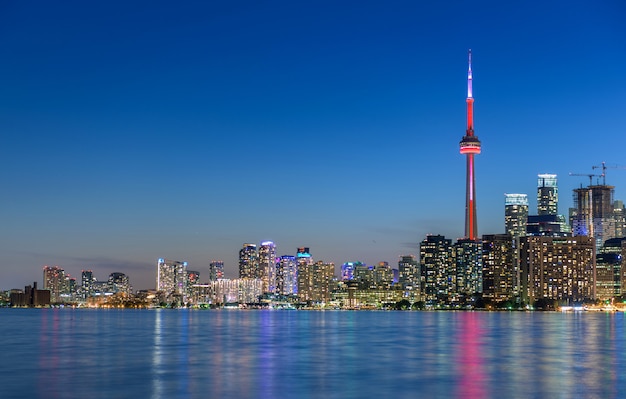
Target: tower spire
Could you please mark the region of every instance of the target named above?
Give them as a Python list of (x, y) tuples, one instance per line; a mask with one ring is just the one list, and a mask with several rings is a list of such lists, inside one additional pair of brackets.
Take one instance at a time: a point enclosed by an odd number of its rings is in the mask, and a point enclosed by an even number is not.
[(468, 95), (466, 100), (467, 106), (467, 126), (466, 133), (460, 143), (460, 153), (467, 156), (466, 186), (465, 237), (471, 240), (478, 239), (477, 226), (475, 188), (474, 165), (474, 155), (481, 153), (481, 144), (478, 138), (474, 135), (473, 116), (473, 102), (474, 102), (472, 89), (471, 48), (468, 53)]

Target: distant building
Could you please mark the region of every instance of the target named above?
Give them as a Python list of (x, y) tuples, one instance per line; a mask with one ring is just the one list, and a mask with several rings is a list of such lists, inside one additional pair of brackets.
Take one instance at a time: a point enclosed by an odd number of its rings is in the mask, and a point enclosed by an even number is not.
[(239, 278), (251, 278), (253, 279), (262, 277), (262, 273), (260, 272), (257, 248), (255, 244), (243, 244), (243, 248), (239, 252)]
[(459, 239), (455, 245), (456, 275), (456, 294), (469, 296), (483, 292), (483, 274), (482, 241), (474, 239)]
[(271, 241), (266, 241), (261, 243), (258, 252), (258, 256), (259, 268), (263, 282), (263, 292), (267, 292), (276, 293), (276, 245)]
[(421, 291), (423, 300), (430, 302), (443, 302), (447, 301), (449, 296), (455, 292), (456, 284), (456, 271), (455, 254), (451, 240), (439, 235), (428, 235), (420, 244), (420, 257)]
[(596, 241), (596, 247), (600, 248), (604, 241), (616, 237), (616, 226), (615, 212), (613, 200), (614, 186), (604, 185), (591, 185), (585, 188), (574, 189), (574, 207), (570, 214), (571, 222), (574, 236), (583, 236), (594, 237)]
[(298, 267), (298, 296), (302, 301), (319, 302), (330, 302), (330, 292), (331, 282), (334, 276), (334, 264), (319, 261), (312, 264), (306, 264)]
[(297, 261), (295, 256), (283, 255), (278, 259), (277, 266), (277, 275), (276, 284), (277, 288), (276, 293), (283, 295), (290, 295), (297, 294), (298, 290), (297, 281)]
[(515, 254), (514, 241), (510, 234), (492, 234), (482, 236), (483, 260), (483, 297), (497, 302), (507, 300), (516, 296), (519, 292), (518, 286), (519, 276), (519, 272), (514, 261)]
[(522, 284), (522, 293), (523, 299), (531, 304), (540, 299), (556, 300), (560, 302), (573, 303), (595, 298), (595, 240), (585, 236), (571, 237), (529, 236), (521, 238), (520, 244)]
[(62, 298), (62, 294), (64, 294), (66, 290), (65, 289), (66, 282), (65, 277), (66, 277), (65, 273), (63, 269), (57, 266), (47, 266), (47, 265), (43, 267), (43, 288), (50, 291), (50, 301), (53, 303), (61, 302)]
[(421, 279), (419, 262), (417, 260), (414, 255), (402, 255), (398, 262), (398, 268), (399, 272), (398, 281), (404, 292), (404, 297), (408, 298), (412, 303), (420, 299), (420, 287)]
[(360, 262), (347, 262), (342, 265), (341, 270), (341, 280), (344, 281), (350, 281), (354, 279), (354, 275), (356, 266), (362, 263)]
[(10, 302), (12, 307), (40, 307), (49, 306), (51, 302), (50, 297), (50, 291), (46, 289), (43, 290), (37, 289), (37, 282), (34, 282), (32, 288), (30, 285), (25, 287), (24, 291), (18, 290), (11, 290), (10, 295)]
[(224, 277), (224, 262), (220, 260), (212, 260), (209, 265), (209, 280), (211, 281), (215, 281), (219, 279), (223, 279)]
[(157, 291), (162, 291), (166, 297), (177, 296), (184, 300), (184, 298), (187, 294), (187, 262), (183, 261), (177, 261), (161, 258), (159, 258), (157, 264)]
[(93, 274), (93, 271), (89, 270), (82, 270), (81, 275), (81, 295), (83, 299), (86, 299), (93, 295), (93, 285), (96, 280)]
[(537, 197), (538, 215), (558, 215), (558, 195), (557, 174), (538, 174), (538, 180)]
[(109, 277), (108, 282), (110, 292), (115, 293), (121, 293), (129, 295), (132, 293), (132, 288), (128, 276), (123, 273), (111, 273)]
[(505, 232), (515, 238), (526, 235), (526, 227), (529, 213), (528, 204), (528, 199), (526, 194), (505, 194)]

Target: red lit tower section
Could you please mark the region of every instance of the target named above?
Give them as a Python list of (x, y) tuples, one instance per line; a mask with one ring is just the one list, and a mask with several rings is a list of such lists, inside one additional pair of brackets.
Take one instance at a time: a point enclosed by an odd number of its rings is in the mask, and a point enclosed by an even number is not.
[(474, 156), (481, 153), (481, 144), (478, 138), (474, 135), (473, 116), (473, 109), (472, 80), (471, 57), (471, 50), (469, 50), (468, 63), (468, 96), (466, 100), (467, 106), (467, 128), (466, 133), (460, 143), (460, 153), (467, 156), (466, 185), (465, 227), (465, 238), (472, 240), (476, 240), (478, 235), (477, 230), (476, 200), (475, 185), (474, 162)]

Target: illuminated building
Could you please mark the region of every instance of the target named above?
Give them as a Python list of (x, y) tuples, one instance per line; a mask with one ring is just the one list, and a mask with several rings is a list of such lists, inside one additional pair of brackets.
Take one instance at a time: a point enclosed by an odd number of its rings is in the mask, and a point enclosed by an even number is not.
[(595, 240), (586, 236), (568, 237), (538, 236), (527, 236), (520, 239), (520, 250), (522, 293), (523, 299), (531, 304), (540, 299), (554, 300), (571, 304), (595, 297)]
[(501, 301), (509, 299), (517, 295), (518, 291), (517, 287), (519, 278), (518, 274), (518, 270), (513, 260), (514, 256), (514, 239), (508, 234), (482, 235), (483, 261), (483, 297), (497, 301)]
[(537, 200), (537, 205), (538, 215), (558, 215), (558, 197), (557, 174), (539, 174), (538, 177)]
[(393, 269), (389, 266), (388, 262), (380, 262), (373, 267), (373, 281), (376, 288), (386, 289), (390, 288), (393, 283), (394, 278), (394, 274)]
[(419, 263), (416, 259), (414, 255), (405, 255), (400, 257), (398, 264), (399, 276), (399, 283), (406, 295), (411, 301), (415, 301), (419, 299), (420, 289), (420, 281), (421, 279)]
[(81, 291), (83, 299), (90, 297), (93, 293), (93, 285), (96, 280), (91, 270), (83, 270), (81, 273)]
[(428, 235), (420, 244), (420, 257), (421, 289), (422, 299), (430, 303), (447, 301), (449, 296), (455, 292), (456, 284), (455, 255), (451, 240), (439, 235)]
[(465, 217), (465, 238), (471, 240), (477, 240), (477, 228), (476, 199), (475, 186), (474, 161), (474, 156), (481, 153), (481, 144), (478, 138), (474, 135), (473, 112), (472, 74), (471, 63), (471, 49), (468, 57), (468, 65), (467, 91), (468, 95), (466, 100), (467, 106), (467, 126), (466, 133), (460, 143), (460, 153), (467, 156), (466, 179), (466, 194)]
[(162, 291), (166, 297), (173, 296), (180, 296), (184, 301), (184, 297), (187, 293), (187, 262), (183, 261), (175, 261), (162, 258), (159, 258), (157, 265), (157, 291)]
[(609, 300), (622, 295), (622, 255), (619, 253), (601, 253), (596, 255), (596, 299), (601, 300)]
[(479, 293), (483, 293), (483, 281), (482, 244), (480, 240), (464, 239), (460, 239), (455, 244), (456, 276), (456, 293), (462, 295), (470, 296)]
[(223, 279), (224, 277), (224, 262), (220, 260), (212, 260), (209, 265), (209, 280), (211, 281), (215, 281), (219, 279)]
[(362, 262), (347, 262), (342, 265), (341, 270), (341, 280), (344, 281), (350, 281), (354, 279), (355, 279), (355, 272), (356, 268), (360, 266), (364, 266)]
[(132, 288), (130, 284), (129, 277), (123, 273), (119, 273), (111, 273), (109, 277), (108, 282), (110, 292), (115, 293), (132, 294)]
[(193, 293), (193, 286), (196, 285), (200, 284), (200, 273), (197, 271), (187, 270), (186, 272), (185, 291), (185, 295), (187, 299), (187, 300), (192, 297)]
[(311, 264), (304, 264), (298, 267), (298, 296), (302, 301), (324, 303), (330, 301), (330, 290), (331, 282), (334, 276), (334, 264), (319, 261)]
[(614, 214), (615, 226), (615, 237), (622, 237), (626, 236), (626, 209), (622, 200), (615, 200), (613, 203)]
[(591, 185), (585, 188), (574, 189), (574, 208), (570, 216), (574, 236), (582, 236), (595, 237), (597, 249), (607, 240), (616, 237), (616, 223), (614, 205), (613, 200), (614, 186), (604, 185)]
[(259, 297), (262, 295), (264, 282), (260, 279), (240, 279), (236, 280), (232, 280), (238, 282), (238, 303), (259, 303)]
[(258, 256), (257, 252), (257, 248), (255, 244), (243, 244), (243, 248), (239, 252), (239, 278), (261, 278), (261, 274), (259, 268)]
[(51, 303), (56, 303), (61, 301), (61, 296), (64, 292), (65, 278), (65, 274), (64, 270), (57, 266), (47, 266), (47, 265), (43, 267), (43, 288), (50, 291), (50, 299)]
[(297, 283), (297, 262), (295, 256), (284, 255), (279, 258), (277, 265), (277, 293), (284, 295), (288, 295), (297, 294), (298, 290)]
[(505, 232), (515, 238), (516, 238), (526, 235), (526, 229), (529, 211), (528, 208), (528, 199), (526, 194), (505, 194)]
[(270, 292), (274, 293), (276, 290), (276, 249), (275, 244), (271, 241), (266, 241), (261, 243), (258, 252), (258, 259), (259, 269), (261, 273), (261, 278), (263, 281), (263, 292)]

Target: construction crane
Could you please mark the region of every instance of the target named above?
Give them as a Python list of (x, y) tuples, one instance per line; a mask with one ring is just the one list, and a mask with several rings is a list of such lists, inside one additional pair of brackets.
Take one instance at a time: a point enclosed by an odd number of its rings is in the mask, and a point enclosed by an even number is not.
[(587, 176), (589, 179), (589, 186), (593, 185), (592, 184), (592, 178), (595, 177), (603, 177), (603, 175), (589, 174), (571, 173), (569, 173), (569, 176)]
[(606, 169), (626, 169), (626, 166), (616, 165), (611, 165), (607, 166), (605, 162), (601, 162), (601, 165), (596, 165), (592, 166), (592, 169), (602, 169), (602, 174), (600, 175), (603, 179), (603, 185), (606, 185)]

